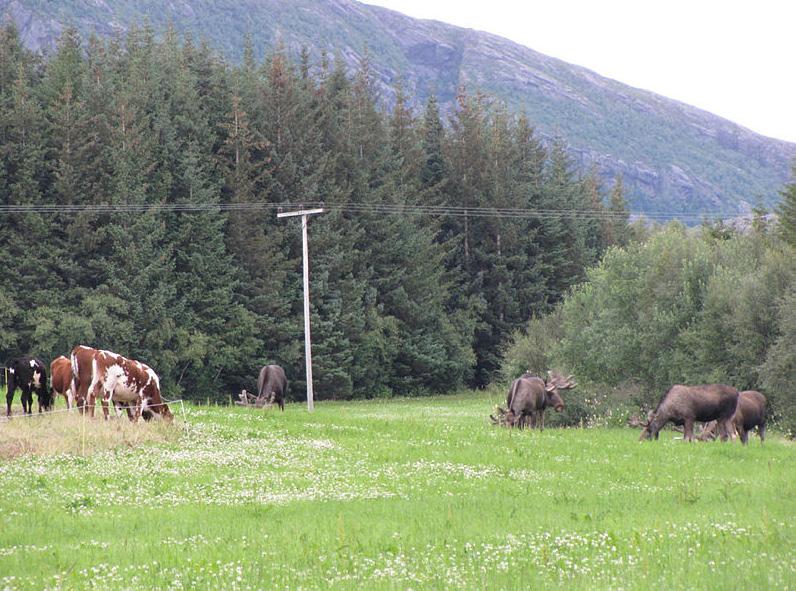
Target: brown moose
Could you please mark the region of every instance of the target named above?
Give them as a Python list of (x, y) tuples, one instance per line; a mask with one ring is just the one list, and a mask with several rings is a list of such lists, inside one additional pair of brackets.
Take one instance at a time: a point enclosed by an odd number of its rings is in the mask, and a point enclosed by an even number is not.
[(721, 384), (694, 385), (674, 385), (664, 395), (655, 410), (650, 413), (639, 440), (658, 439), (659, 432), (666, 423), (670, 422), (684, 427), (684, 440), (694, 441), (694, 422), (707, 422), (716, 420), (722, 441), (726, 441), (730, 432), (731, 420), (738, 404), (738, 391), (733, 387)]
[(544, 413), (547, 407), (553, 407), (556, 412), (561, 412), (565, 405), (559, 391), (577, 387), (571, 375), (566, 378), (556, 372), (548, 372), (548, 377), (546, 381), (541, 378), (527, 373), (513, 381), (507, 396), (507, 410), (504, 414), (504, 421), (507, 426), (516, 426), (520, 428), (530, 425), (531, 428), (544, 429)]
[[(731, 425), (740, 438), (743, 444), (748, 444), (749, 432), (756, 427), (762, 444), (765, 438), (767, 416), (766, 407), (766, 397), (758, 391), (748, 390), (739, 393), (738, 404), (735, 412), (732, 418)], [(704, 428), (699, 440), (710, 440), (715, 439), (718, 429), (718, 421), (710, 421)]]

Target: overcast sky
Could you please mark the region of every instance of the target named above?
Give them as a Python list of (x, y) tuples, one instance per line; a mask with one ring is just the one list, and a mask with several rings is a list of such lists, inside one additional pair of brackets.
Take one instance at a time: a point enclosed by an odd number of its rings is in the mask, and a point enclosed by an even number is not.
[(528, 1), (494, 0), (363, 0), (367, 3), (388, 7), (413, 17), (434, 19), (503, 36), (545, 54), (591, 69), (604, 76), (700, 107), (765, 135), (796, 142), (796, 0), (558, 0)]

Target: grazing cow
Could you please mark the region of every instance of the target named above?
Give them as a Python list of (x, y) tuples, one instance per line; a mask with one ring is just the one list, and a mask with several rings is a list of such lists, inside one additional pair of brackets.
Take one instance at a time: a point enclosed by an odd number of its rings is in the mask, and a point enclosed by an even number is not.
[(694, 423), (717, 420), (722, 441), (726, 441), (730, 432), (731, 420), (738, 404), (738, 391), (733, 387), (721, 384), (709, 384), (696, 386), (674, 385), (664, 394), (655, 411), (651, 412), (641, 434), (640, 440), (651, 439), (658, 439), (659, 432), (668, 421), (684, 427), (684, 440), (694, 441)]
[(559, 390), (576, 388), (577, 384), (571, 381), (572, 376), (565, 378), (557, 373), (549, 372), (547, 382), (539, 377), (525, 374), (513, 382), (507, 397), (507, 415), (510, 425), (523, 428), (529, 420), (531, 428), (544, 429), (544, 410), (549, 406), (553, 407), (556, 412), (561, 412), (564, 408), (564, 402), (560, 395)]
[(7, 416), (11, 416), (11, 406), (16, 388), (20, 387), (23, 413), (32, 414), (32, 392), (36, 392), (38, 401), (39, 412), (51, 409), (52, 403), (47, 386), (47, 376), (45, 367), (41, 360), (30, 357), (22, 357), (11, 360), (8, 364), (7, 403)]
[[(92, 383), (93, 373), (93, 360), (99, 350), (89, 347), (78, 345), (72, 351), (70, 357), (72, 372), (72, 385), (71, 387), (75, 402), (81, 413), (85, 412), (88, 390)], [(92, 417), (93, 415), (93, 406), (92, 408)]]
[(53, 405), (58, 395), (60, 395), (64, 397), (68, 409), (72, 409), (75, 402), (74, 393), (72, 388), (73, 384), (71, 364), (70, 360), (65, 356), (59, 356), (50, 363), (51, 394)]
[(267, 365), (261, 369), (258, 377), (257, 388), (258, 394), (255, 402), (256, 406), (261, 407), (267, 404), (277, 403), (282, 411), (284, 411), (284, 399), (287, 393), (288, 383), (284, 370), (279, 365)]
[[(105, 350), (94, 350), (94, 355), (89, 355), (91, 349), (87, 347), (76, 347), (72, 353), (72, 372), (82, 389), (86, 373), (90, 374), (90, 384), (85, 390), (85, 405), (89, 413), (93, 417), (96, 400), (98, 396), (102, 402), (104, 418), (108, 419), (108, 404), (122, 403), (128, 410), (128, 416), (134, 423), (142, 416), (158, 416), (169, 421), (174, 418), (167, 404), (162, 401), (158, 376), (150, 367), (142, 363)], [(90, 372), (85, 372), (84, 366), (91, 356)]]

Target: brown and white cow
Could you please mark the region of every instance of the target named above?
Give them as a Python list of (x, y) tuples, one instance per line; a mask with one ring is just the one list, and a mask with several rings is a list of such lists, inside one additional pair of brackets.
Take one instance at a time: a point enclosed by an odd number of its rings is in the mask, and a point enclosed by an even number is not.
[(74, 392), (72, 388), (73, 384), (71, 364), (70, 359), (65, 356), (59, 356), (51, 362), (50, 368), (51, 384), (51, 397), (53, 405), (57, 396), (60, 395), (64, 397), (68, 409), (72, 409), (75, 402)]
[[(108, 419), (108, 404), (121, 403), (132, 408), (130, 419), (135, 422), (143, 415), (152, 414), (171, 421), (174, 417), (161, 396), (158, 376), (150, 367), (145, 364), (105, 350), (93, 350), (87, 347), (79, 346), (73, 350), (71, 359), (73, 377), (76, 383), (76, 399), (86, 401), (80, 405), (85, 407), (93, 418), (96, 400), (99, 396), (102, 403), (104, 417)], [(90, 379), (88, 386), (84, 385), (89, 375)]]
[(88, 390), (92, 382), (93, 374), (93, 359), (99, 350), (93, 348), (79, 345), (73, 348), (70, 357), (72, 372), (72, 390), (76, 404), (81, 413), (85, 412)]

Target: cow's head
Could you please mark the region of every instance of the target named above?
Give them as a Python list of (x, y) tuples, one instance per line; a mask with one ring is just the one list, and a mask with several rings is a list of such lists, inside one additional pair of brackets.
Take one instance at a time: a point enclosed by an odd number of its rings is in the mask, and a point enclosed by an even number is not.
[(548, 406), (552, 406), (556, 412), (561, 412), (564, 408), (564, 401), (560, 394), (559, 390), (572, 389), (578, 385), (572, 381), (572, 374), (565, 379), (560, 373), (549, 371), (545, 386), (545, 390)]
[(41, 389), (39, 396), (39, 400), (42, 407), (45, 411), (49, 411), (53, 409), (55, 398), (54, 392), (45, 387)]
[(162, 403), (161, 405), (155, 406), (152, 407), (153, 413), (154, 416), (158, 416), (167, 422), (172, 422), (174, 417), (166, 403)]

